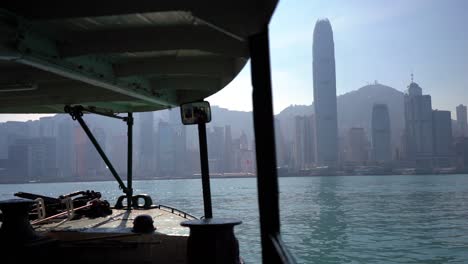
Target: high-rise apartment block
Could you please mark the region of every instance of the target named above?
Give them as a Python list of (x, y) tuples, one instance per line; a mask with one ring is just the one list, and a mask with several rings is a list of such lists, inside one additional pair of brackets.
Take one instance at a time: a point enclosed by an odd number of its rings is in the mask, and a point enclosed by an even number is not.
[(432, 167), (432, 157), (434, 152), (433, 141), (433, 121), (432, 112), (431, 95), (422, 95), (422, 89), (419, 85), (412, 81), (409, 86), (404, 98), (405, 126), (405, 143), (404, 141), (406, 159), (409, 160), (414, 161), (417, 167)]

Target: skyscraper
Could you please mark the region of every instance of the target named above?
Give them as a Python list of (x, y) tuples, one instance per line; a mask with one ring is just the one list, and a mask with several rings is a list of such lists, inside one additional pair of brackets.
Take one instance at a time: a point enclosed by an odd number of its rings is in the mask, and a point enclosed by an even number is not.
[(457, 138), (455, 141), (455, 146), (456, 164), (457, 170), (461, 172), (468, 172), (468, 138)]
[(140, 142), (138, 159), (139, 165), (139, 169), (140, 175), (145, 176), (154, 175), (156, 168), (155, 164), (156, 160), (154, 152), (155, 148), (154, 129), (154, 121), (153, 112), (147, 112), (139, 114), (141, 118), (140, 127)]
[(53, 116), (50, 116), (46, 117), (41, 117), (39, 120), (39, 136), (42, 137), (53, 137), (57, 136), (56, 125), (56, 118)]
[(309, 116), (295, 116), (295, 127), (294, 150), (294, 157), (295, 169), (299, 169), (298, 170), (311, 168), (313, 163), (315, 162), (314, 151), (314, 144), (313, 137), (314, 139), (313, 115)]
[(208, 152), (210, 163), (210, 171), (215, 172), (224, 172), (223, 164), (224, 166), (224, 156), (223, 158), (225, 144), (225, 140), (224, 138), (225, 134), (224, 127), (214, 126), (212, 131), (208, 131)]
[(29, 176), (30, 176), (31, 172), (31, 160), (30, 149), (28, 145), (24, 144), (16, 144), (16, 141), (15, 144), (10, 144), (8, 147), (8, 158), (7, 167), (9, 176), (14, 178), (19, 181), (26, 181), (31, 180)]
[(171, 125), (173, 133), (174, 144), (175, 154), (175, 165), (176, 163), (175, 172), (175, 176), (179, 177), (186, 174), (188, 169), (186, 160), (188, 159), (187, 154), (187, 143), (186, 130), (187, 126), (181, 124), (180, 117), (179, 118), (179, 123)]
[(467, 107), (464, 105), (460, 104), (460, 105), (456, 107), (457, 121), (457, 136), (464, 137), (466, 137), (468, 133), (467, 114)]
[(225, 134), (224, 141), (225, 139), (224, 146), (224, 172), (228, 172), (229, 173), (233, 171), (233, 165), (234, 161), (233, 156), (233, 144), (232, 140), (231, 127), (230, 125), (226, 125), (225, 128)]
[(57, 134), (57, 160), (59, 171), (59, 176), (66, 178), (71, 178), (76, 170), (75, 169), (76, 164), (75, 161), (75, 155), (74, 132), (74, 124), (71, 119), (63, 119), (58, 121)]
[(433, 116), (433, 126), (434, 148), (434, 153), (436, 156), (443, 155), (450, 155), (452, 151), (452, 134), (451, 115), (450, 111), (445, 111), (435, 110), (432, 112)]
[[(277, 157), (277, 164), (280, 168), (286, 165), (286, 161), (287, 151), (285, 147), (285, 142), (283, 134), (281, 122), (278, 118), (274, 118), (275, 136), (276, 155)], [(314, 141), (313, 137), (311, 140)], [(314, 149), (311, 151), (315, 151)]]
[(158, 127), (158, 162), (159, 166), (158, 168), (159, 172), (159, 176), (174, 176), (176, 173), (176, 160), (175, 141), (175, 137), (174, 133), (173, 128), (168, 122), (160, 121)]
[(451, 115), (451, 111), (445, 111), (435, 110), (432, 112), (433, 116), (433, 135), (434, 157), (434, 165), (441, 167), (447, 167), (451, 166), (451, 162), (454, 154), (452, 132)]
[(364, 128), (358, 128), (354, 127), (349, 130), (347, 140), (348, 138), (347, 147), (347, 156), (346, 160), (349, 161), (359, 163), (365, 163), (368, 159), (368, 140), (365, 133)]
[[(87, 144), (86, 157), (87, 176), (93, 177), (95, 178), (106, 177), (107, 175), (104, 176), (103, 173), (105, 170), (106, 166), (103, 160), (96, 149), (93, 144)], [(92, 131), (94, 136), (100, 145), (105, 154), (107, 150), (106, 143), (106, 137), (105, 130), (100, 127), (95, 127)]]
[(404, 144), (406, 148), (406, 160), (415, 161), (417, 167), (430, 167), (432, 162), (431, 160), (433, 155), (433, 130), (431, 96), (422, 94), (422, 89), (419, 85), (412, 81), (408, 87), (407, 92), (404, 97), (405, 123), (405, 132), (406, 136)]
[(336, 165), (338, 160), (338, 148), (337, 144), (338, 140), (337, 112), (336, 89), (335, 63), (333, 33), (329, 20), (318, 20), (315, 26), (313, 38), (313, 75), (314, 97), (316, 137), (315, 139), (316, 151), (316, 160), (319, 165)]
[(392, 160), (390, 125), (390, 121), (388, 108), (386, 104), (374, 104), (372, 114), (372, 119), (371, 123), (372, 131), (372, 159), (375, 161), (384, 162), (388, 162)]

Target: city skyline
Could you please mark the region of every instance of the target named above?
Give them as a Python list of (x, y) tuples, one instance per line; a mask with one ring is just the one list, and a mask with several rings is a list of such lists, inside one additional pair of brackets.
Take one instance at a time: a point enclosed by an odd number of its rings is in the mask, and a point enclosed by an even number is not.
[[(23, 122), (10, 122), (0, 124), (0, 167), (10, 172), (19, 181), (26, 178), (18, 176), (26, 172), (30, 180), (106, 180), (111, 179), (101, 160), (80, 127), (67, 116), (43, 117), (39, 121)], [(196, 175), (199, 165), (196, 140), (196, 129), (192, 126), (181, 126), (178, 111), (167, 111), (162, 116), (156, 112), (136, 115), (134, 141), (135, 139), (135, 179), (166, 177), (188, 177)], [(249, 126), (244, 125), (251, 122), (249, 113), (242, 113), (246, 119), (233, 126), (228, 123), (210, 123), (207, 131), (211, 172), (215, 175), (247, 175), (255, 172), (254, 153), (254, 143)], [(370, 123), (371, 127), (361, 127), (359, 122), (346, 129), (339, 139), (340, 167), (347, 173), (401, 173), (396, 169), (412, 169), (409, 157), (401, 158), (397, 150), (391, 160), (377, 160), (373, 158), (373, 118), (376, 106), (383, 112), (388, 112), (383, 105), (373, 103), (366, 111), (371, 112), (365, 121)], [(276, 120), (278, 163), (282, 174), (303, 175), (309, 173), (324, 173), (319, 168), (314, 156), (314, 143), (311, 139), (315, 136), (314, 116), (303, 112), (293, 115), (293, 134), (285, 129), (288, 125), (284, 118)], [(449, 111), (427, 109), (431, 125), (433, 148), (427, 158), (431, 158), (435, 168), (447, 168), (453, 171), (455, 165), (454, 154), (461, 159), (468, 153), (464, 146), (466, 139), (457, 135), (458, 122), (464, 122), (463, 118), (452, 124)], [(90, 115), (86, 117), (91, 129), (118, 171), (125, 177), (125, 126), (104, 117)], [(406, 96), (429, 98), (417, 84), (411, 83)], [(227, 110), (214, 107), (215, 114), (224, 116), (223, 120), (233, 120), (225, 116), (234, 114)], [(391, 130), (381, 123), (374, 127), (378, 130)], [(463, 171), (468, 167), (464, 164), (457, 163), (456, 167)], [(399, 143), (392, 143), (392, 151), (400, 148)], [(183, 166), (175, 166), (176, 160), (183, 161)], [(388, 141), (389, 133), (385, 132), (384, 138)], [(378, 83), (371, 89), (380, 89)], [(413, 98), (413, 102), (425, 101)], [(58, 164), (54, 169), (50, 164)], [(145, 164), (142, 160), (151, 161)], [(51, 153), (47, 157), (44, 152)], [(417, 105), (413, 107), (418, 112)], [(457, 107), (464, 109), (464, 105)]]
[[(51, 117), (43, 117), (38, 120), (25, 122), (15, 121), (0, 123), (0, 183), (6, 183), (41, 181), (80, 181), (111, 180), (110, 172), (82, 128), (68, 116), (60, 115)], [(150, 112), (135, 115), (134, 136), (134, 163), (133, 174), (135, 179), (174, 178), (195, 177), (200, 171), (198, 144), (192, 139), (197, 138), (195, 126), (186, 126), (181, 123), (179, 111), (167, 111), (163, 115)], [(252, 135), (236, 128), (232, 135), (230, 125), (217, 125), (212, 123), (207, 125), (207, 138), (209, 154), (210, 171), (214, 174), (247, 175), (254, 173), (255, 167)], [(127, 173), (126, 140), (127, 142), (126, 128), (123, 124), (109, 118), (96, 115), (86, 115), (85, 121), (118, 174), (125, 178)]]
[[(331, 175), (341, 170), (351, 173), (367, 166), (374, 173), (387, 173), (395, 169), (425, 169), (446, 168), (453, 169), (456, 162), (453, 138), (463, 138), (466, 128), (466, 109), (461, 105), (456, 107), (457, 123), (453, 131), (452, 111), (440, 110), (432, 105), (432, 93), (423, 90), (414, 80), (413, 71), (406, 91), (399, 96), (399, 91), (391, 95), (402, 99), (401, 106), (396, 106), (402, 111), (403, 129), (395, 134), (391, 132), (395, 124), (390, 121), (389, 106), (381, 103), (382, 96), (390, 96), (392, 88), (374, 82), (374, 89), (380, 90), (381, 96), (375, 96), (372, 107), (360, 112), (368, 117), (364, 122), (351, 124), (338, 124), (337, 73), (334, 32), (329, 19), (318, 19), (313, 30), (311, 85), (313, 96), (309, 101), (313, 107), (313, 112), (306, 115), (295, 114), (287, 120), (276, 124), (278, 136), (275, 140), (281, 145), (279, 164), (290, 173), (310, 173), (326, 168)], [(0, 131), (0, 136), (6, 147), (1, 160), (2, 172), (24, 177), (34, 171), (37, 177), (59, 178), (71, 170), (71, 174), (81, 177), (95, 177), (107, 173), (102, 162), (96, 162), (97, 158), (83, 132), (75, 126), (58, 134), (60, 127), (56, 121), (61, 117), (42, 117), (39, 122), (26, 124), (6, 123)], [(136, 134), (137, 147), (135, 156), (139, 160), (134, 171), (141, 177), (172, 177), (184, 175), (195, 175), (200, 168), (192, 162), (185, 162), (179, 165), (178, 160), (190, 160), (188, 153), (198, 150), (194, 146), (194, 131), (181, 124), (179, 111), (167, 111), (167, 118), (155, 122), (155, 115), (152, 111), (138, 115), (140, 122)], [(210, 125), (207, 133), (210, 171), (214, 173), (255, 173), (253, 134), (241, 129), (235, 138), (231, 132), (231, 122), (223, 125)], [(107, 139), (109, 155), (117, 161), (116, 170), (125, 173), (125, 157), (122, 145), (112, 143), (126, 141), (124, 133), (114, 133), (98, 126), (92, 128), (99, 138)], [(72, 165), (61, 168), (57, 156), (62, 158), (63, 147), (57, 147), (57, 142), (67, 143), (62, 137), (70, 139)], [(284, 133), (281, 123), (290, 127), (293, 122), (293, 132)], [(44, 158), (45, 149), (53, 153), (49, 158)], [(358, 106), (351, 104), (351, 111), (344, 114), (353, 113)], [(401, 140), (392, 139), (393, 135), (401, 136)], [(389, 103), (395, 110), (395, 104), (389, 99)], [(442, 98), (439, 94), (433, 98)], [(463, 131), (460, 136), (456, 131)]]
[[(312, 53), (310, 49), (314, 24), (319, 18), (328, 17), (334, 27), (337, 75), (337, 95), (343, 94), (375, 80), (402, 91), (406, 88), (411, 73), (415, 73), (415, 80), (438, 100), (433, 100), (433, 108), (450, 110), (454, 120), (455, 106), (459, 104), (468, 104), (468, 98), (464, 91), (468, 85), (468, 75), (463, 74), (468, 67), (468, 61), (463, 59), (468, 57), (468, 38), (464, 27), (468, 22), (464, 12), (468, 6), (468, 2), (461, 0), (453, 0), (449, 6), (438, 0), (417, 0), (409, 1), (399, 0), (383, 3), (366, 0), (347, 2), (333, 0), (322, 3), (302, 0), (296, 1), (279, 2), (270, 26), (272, 72), (274, 109), (276, 114), (290, 105), (309, 105), (313, 99), (312, 91), (307, 90), (312, 86)], [(250, 68), (248, 64), (237, 77), (223, 90), (208, 98), (211, 103), (231, 110), (251, 111), (251, 101)], [(25, 116), (0, 115), (0, 122), (12, 120), (38, 119), (32, 115)], [(290, 93), (292, 86), (296, 93)]]

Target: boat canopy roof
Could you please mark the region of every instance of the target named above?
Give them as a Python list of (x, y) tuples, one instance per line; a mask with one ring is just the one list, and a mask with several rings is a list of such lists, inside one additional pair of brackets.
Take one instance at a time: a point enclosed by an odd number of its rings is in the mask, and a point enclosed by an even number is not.
[(13, 5), (0, 8), (0, 113), (63, 113), (65, 105), (81, 105), (92, 108), (100, 108), (117, 113), (151, 111), (174, 107), (187, 102), (202, 100), (223, 88), (240, 72), (249, 58), (248, 37), (260, 32), (269, 22), (278, 1), (251, 1), (247, 0), (227, 1), (199, 1), (187, 0), (153, 1), (134, 0), (128, 1), (98, 2), (91, 6), (79, 1), (61, 1), (50, 7), (43, 0), (40, 7), (32, 7), (28, 1), (15, 1)]

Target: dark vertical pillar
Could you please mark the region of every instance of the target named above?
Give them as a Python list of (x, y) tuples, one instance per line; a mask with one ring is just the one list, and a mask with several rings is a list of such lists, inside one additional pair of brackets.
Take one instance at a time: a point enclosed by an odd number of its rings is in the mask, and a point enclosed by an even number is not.
[(257, 168), (257, 180), (261, 231), (262, 251), (263, 263), (295, 263), (283, 245), (280, 236), (280, 222), (279, 207), (278, 186), (275, 145), (273, 112), (269, 50), (268, 27), (265, 27), (263, 31), (255, 35), (249, 37), (249, 44), (251, 60), (251, 74), (253, 89), (253, 112)]
[(206, 123), (199, 123), (198, 126), (199, 141), (200, 157), (201, 166), (202, 186), (203, 190), (204, 210), (204, 218), (213, 218), (212, 211), (211, 194), (210, 187), (209, 170), (208, 157), (207, 144), (206, 127)]
[(127, 200), (128, 210), (131, 210), (132, 206), (132, 198), (133, 194), (132, 183), (132, 174), (133, 151), (132, 153), (133, 145), (133, 113), (129, 112), (128, 114), (127, 121), (127, 126), (128, 130), (127, 132), (128, 140), (127, 145), (128, 143), (127, 156)]

